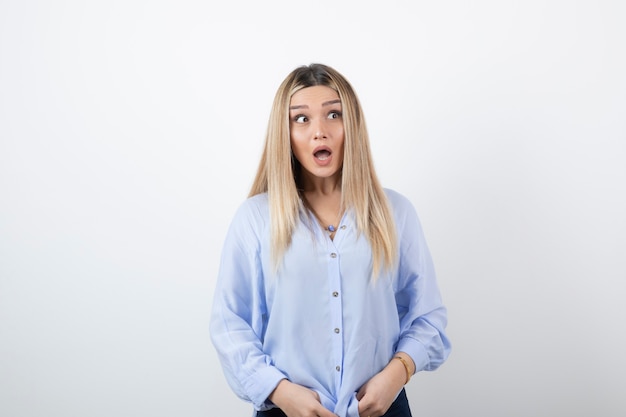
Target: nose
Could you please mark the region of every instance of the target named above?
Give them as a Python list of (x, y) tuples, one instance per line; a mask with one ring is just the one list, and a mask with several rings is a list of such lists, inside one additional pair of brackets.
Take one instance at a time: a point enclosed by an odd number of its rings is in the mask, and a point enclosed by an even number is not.
[(325, 130), (323, 125), (323, 121), (319, 121), (314, 128), (315, 128), (314, 132), (314, 139), (325, 139), (326, 137)]

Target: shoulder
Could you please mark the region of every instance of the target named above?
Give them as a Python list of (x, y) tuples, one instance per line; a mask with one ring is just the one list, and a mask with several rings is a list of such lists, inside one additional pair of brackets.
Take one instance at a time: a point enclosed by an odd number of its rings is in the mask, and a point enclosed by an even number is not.
[(248, 198), (242, 202), (235, 213), (230, 227), (238, 231), (243, 234), (250, 233), (257, 233), (264, 228), (269, 222), (269, 207), (267, 194), (263, 193)]
[(408, 212), (415, 212), (414, 206), (407, 197), (396, 191), (391, 189), (385, 188), (384, 191), (389, 203), (392, 210), (396, 215), (406, 214)]
[(262, 193), (246, 198), (240, 206), (238, 210), (239, 212), (243, 212), (253, 214), (263, 215), (264, 213), (269, 212), (269, 204), (268, 197), (267, 193)]
[(407, 227), (412, 228), (416, 227), (421, 229), (420, 221), (414, 206), (407, 197), (397, 191), (385, 188), (384, 190), (394, 217), (397, 229), (401, 231)]

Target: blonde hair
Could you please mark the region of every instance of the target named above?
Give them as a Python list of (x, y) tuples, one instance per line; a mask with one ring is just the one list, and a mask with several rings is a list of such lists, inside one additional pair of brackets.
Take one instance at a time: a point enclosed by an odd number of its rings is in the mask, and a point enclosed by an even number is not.
[(373, 275), (383, 267), (391, 268), (397, 257), (396, 232), (392, 214), (384, 191), (375, 173), (364, 116), (358, 97), (346, 79), (334, 69), (321, 64), (297, 67), (289, 74), (280, 86), (274, 99), (267, 130), (264, 148), (256, 176), (249, 194), (251, 196), (268, 192), (270, 213), (272, 260), (276, 269), (291, 243), (291, 237), (299, 219), (300, 197), (297, 185), (300, 167), (291, 150), (289, 123), (289, 107), (292, 94), (304, 88), (321, 85), (329, 87), (337, 92), (341, 101), (344, 127), (344, 151), (342, 173), (342, 208), (353, 210), (359, 232), (363, 233), (369, 240), (373, 256)]

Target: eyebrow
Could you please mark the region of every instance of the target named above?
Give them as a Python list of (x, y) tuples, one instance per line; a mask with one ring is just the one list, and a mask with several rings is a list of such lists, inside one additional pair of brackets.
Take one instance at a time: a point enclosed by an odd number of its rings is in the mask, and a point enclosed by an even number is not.
[[(339, 99), (335, 99), (333, 100), (327, 101), (322, 103), (322, 106), (326, 106), (334, 104), (341, 103), (341, 100)], [(308, 105), (297, 105), (293, 106), (290, 106), (289, 108), (290, 110), (303, 109), (307, 109), (309, 108)]]

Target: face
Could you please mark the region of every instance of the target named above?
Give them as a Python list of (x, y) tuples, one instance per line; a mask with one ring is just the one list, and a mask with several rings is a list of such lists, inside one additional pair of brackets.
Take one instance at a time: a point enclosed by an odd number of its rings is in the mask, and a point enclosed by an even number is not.
[(290, 119), (290, 137), (292, 150), (296, 158), (302, 166), (304, 177), (331, 178), (340, 176), (343, 160), (344, 131), (341, 102), (337, 91), (325, 86), (315, 86), (302, 89), (291, 96), (289, 115)]

